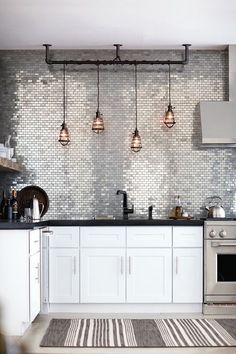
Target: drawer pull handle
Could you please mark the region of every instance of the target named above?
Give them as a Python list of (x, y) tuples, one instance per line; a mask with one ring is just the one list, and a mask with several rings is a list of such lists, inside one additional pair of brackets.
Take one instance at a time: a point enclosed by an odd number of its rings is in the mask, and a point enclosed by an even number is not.
[(124, 265), (123, 258), (121, 255), (120, 259), (121, 263), (121, 273), (123, 276), (124, 270)]
[(131, 256), (129, 256), (129, 274), (131, 274), (131, 269), (132, 271), (131, 266)]
[(40, 275), (40, 265), (38, 264), (35, 268), (37, 271), (37, 278), (36, 276), (35, 280), (38, 280), (39, 283)]
[(39, 240), (34, 240), (34, 243), (39, 243)]
[(176, 255), (176, 274), (178, 274), (178, 257)]

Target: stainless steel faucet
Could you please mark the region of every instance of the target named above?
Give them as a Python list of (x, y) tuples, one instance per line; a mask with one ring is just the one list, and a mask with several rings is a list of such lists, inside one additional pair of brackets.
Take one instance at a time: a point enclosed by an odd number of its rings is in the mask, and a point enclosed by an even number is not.
[(128, 219), (128, 214), (133, 213), (134, 213), (134, 207), (132, 204), (132, 208), (128, 208), (127, 197), (127, 193), (126, 191), (118, 190), (117, 190), (116, 194), (118, 195), (122, 194), (123, 196), (123, 219)]

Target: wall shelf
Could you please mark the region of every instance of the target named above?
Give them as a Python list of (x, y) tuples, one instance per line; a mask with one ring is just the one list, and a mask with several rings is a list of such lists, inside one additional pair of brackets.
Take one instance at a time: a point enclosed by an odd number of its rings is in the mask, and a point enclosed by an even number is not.
[(11, 161), (11, 160), (1, 157), (0, 158), (0, 172), (20, 172), (24, 169), (23, 168), (19, 163)]

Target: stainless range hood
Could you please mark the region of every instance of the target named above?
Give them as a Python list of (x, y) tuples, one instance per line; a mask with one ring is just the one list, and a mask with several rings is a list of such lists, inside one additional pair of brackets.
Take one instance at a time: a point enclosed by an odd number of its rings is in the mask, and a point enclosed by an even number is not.
[(220, 101), (214, 102), (204, 101), (200, 102), (200, 114), (201, 118), (202, 138), (202, 144), (213, 147), (218, 146), (227, 147), (236, 146), (236, 45), (230, 45), (228, 49), (229, 57), (229, 101)]

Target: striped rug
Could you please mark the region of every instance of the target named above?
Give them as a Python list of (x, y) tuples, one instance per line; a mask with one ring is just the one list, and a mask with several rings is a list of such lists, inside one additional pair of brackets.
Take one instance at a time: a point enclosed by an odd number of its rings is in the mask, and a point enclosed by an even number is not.
[(41, 347), (219, 347), (236, 346), (236, 319), (52, 319), (46, 332), (40, 344)]

